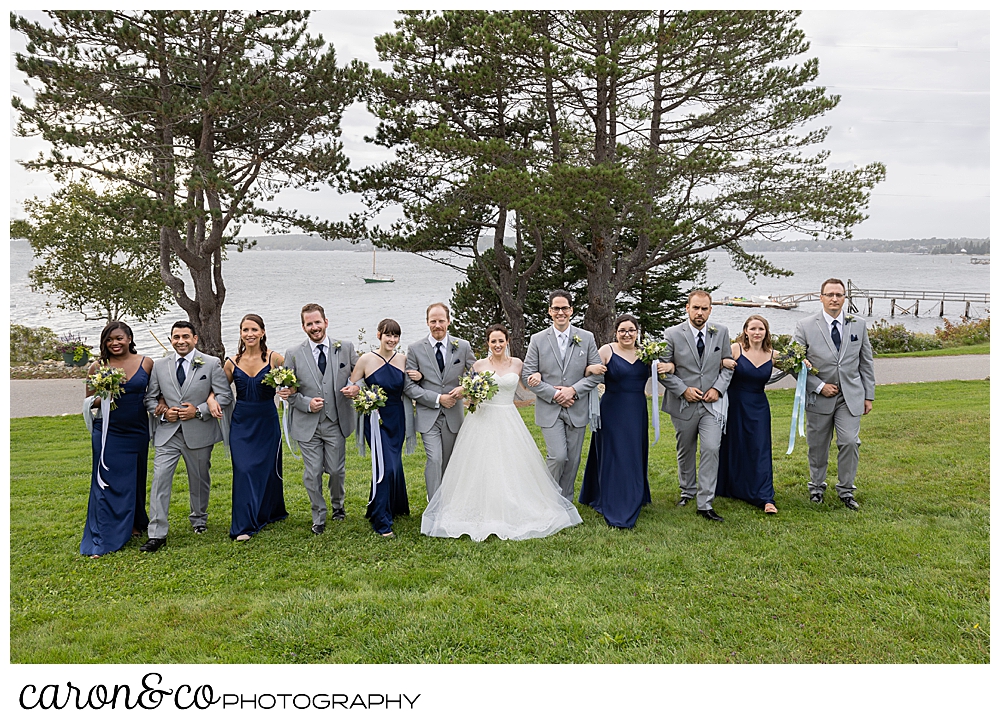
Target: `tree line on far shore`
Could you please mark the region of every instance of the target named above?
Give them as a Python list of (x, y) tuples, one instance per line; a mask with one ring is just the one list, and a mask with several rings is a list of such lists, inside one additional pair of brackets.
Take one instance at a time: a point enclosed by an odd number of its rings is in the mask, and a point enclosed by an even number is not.
[[(151, 10), (147, 11), (48, 11), (44, 23), (13, 15), (10, 24), (29, 41), (16, 60), (34, 95), (13, 97), (17, 135), (43, 137), (51, 149), (23, 166), (52, 172), (65, 187), (48, 202), (67, 205), (67, 229), (92, 223), (73, 214), (91, 215), (122, 238), (122, 250), (73, 242), (73, 254), (92, 275), (102, 260), (115, 267), (119, 281), (159, 275), (166, 293), (147, 295), (144, 309), (126, 302), (96, 310), (98, 315), (140, 316), (172, 297), (198, 327), (204, 352), (222, 355), (221, 310), (227, 296), (222, 267), (228, 249), (243, 250), (240, 223), (254, 222), (274, 233), (292, 230), (412, 252), (450, 251), (467, 277), (454, 291), (456, 331), (475, 330), (498, 320), (510, 326), (512, 353), (522, 355), (528, 335), (546, 323), (543, 293), (555, 287), (573, 291), (586, 329), (608, 339), (615, 314), (624, 308), (638, 315), (644, 333), (656, 334), (679, 317), (687, 289), (704, 283), (705, 251), (723, 249), (747, 276), (788, 274), (745, 247), (744, 241), (802, 234), (818, 239), (849, 239), (885, 169), (879, 162), (848, 171), (827, 168), (826, 129), (813, 123), (840, 102), (817, 83), (819, 68), (793, 11), (403, 11), (393, 31), (373, 39), (385, 72), (355, 60), (339, 66), (333, 47), (308, 32), (308, 11)], [(319, 219), (268, 203), (285, 187), (324, 188), (361, 195), (363, 210), (347, 219)], [(393, 160), (353, 169), (339, 139), (343, 112), (362, 102), (378, 121), (370, 142), (393, 152)], [(19, 230), (38, 250), (60, 235), (38, 232), (56, 212), (38, 200)], [(376, 217), (387, 208), (402, 213), (398, 222), (380, 226)], [(184, 286), (181, 264), (191, 274), (192, 288)], [(483, 234), (494, 242), (480, 249)]]

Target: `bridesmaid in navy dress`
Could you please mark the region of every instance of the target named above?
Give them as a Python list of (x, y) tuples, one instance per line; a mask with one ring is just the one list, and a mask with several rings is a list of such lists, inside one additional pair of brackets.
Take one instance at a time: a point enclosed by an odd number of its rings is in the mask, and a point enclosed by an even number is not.
[[(377, 484), (374, 497), (370, 500), (366, 513), (375, 532), (385, 538), (395, 538), (392, 528), (394, 515), (409, 515), (408, 499), (402, 461), (402, 455), (406, 431), (404, 406), (402, 396), (405, 379), (405, 355), (394, 352), (399, 342), (401, 330), (397, 322), (391, 319), (384, 319), (379, 323), (377, 330), (380, 346), (378, 351), (365, 353), (359, 359), (351, 375), (351, 380), (353, 384), (363, 377), (369, 387), (378, 385), (386, 392), (387, 403), (379, 412), (382, 424), (378, 426), (384, 466), (382, 480)], [(366, 415), (364, 421), (364, 437), (371, 445), (371, 415)]]
[[(602, 346), (599, 351), (603, 364), (587, 367), (587, 375), (604, 373), (605, 390), (601, 400), (601, 427), (593, 431), (579, 501), (590, 506), (603, 515), (608, 525), (617, 528), (634, 528), (642, 506), (651, 502), (648, 478), (648, 413), (645, 387), (651, 373), (650, 366), (637, 359), (638, 322), (632, 315), (624, 314), (615, 319), (616, 342)], [(672, 366), (661, 362), (657, 372), (672, 372)]]
[(233, 472), (231, 539), (244, 542), (268, 524), (287, 517), (283, 495), (281, 433), (275, 402), (275, 389), (262, 382), (272, 366), (281, 366), (284, 360), (281, 354), (267, 350), (264, 322), (257, 314), (246, 314), (240, 324), (240, 341), (235, 359), (227, 359), (224, 367), (228, 380), (236, 386), (236, 400), (230, 424), (229, 438)]
[[(93, 373), (102, 364), (123, 369), (127, 376), (123, 394), (117, 398), (107, 420), (95, 419), (92, 431), (92, 476), (86, 523), (79, 553), (95, 558), (120, 549), (132, 538), (147, 528), (148, 518), (145, 508), (149, 427), (149, 420), (144, 401), (153, 360), (137, 354), (131, 329), (124, 323), (116, 321), (108, 324), (100, 335), (100, 358), (92, 364), (89, 371)], [(104, 466), (101, 470), (101, 479), (108, 486), (102, 489), (96, 478), (101, 455), (102, 427), (106, 423), (108, 427), (104, 449)], [(95, 397), (94, 407), (100, 406), (100, 398)], [(87, 395), (93, 394), (93, 390), (87, 387)]]
[(771, 416), (769, 404), (764, 391), (765, 385), (784, 376), (780, 373), (772, 379), (774, 352), (768, 323), (761, 315), (751, 315), (746, 321), (741, 334), (732, 346), (735, 367), (728, 390), (729, 406), (726, 430), (721, 443), (716, 495), (744, 500), (763, 509), (766, 514), (777, 514), (774, 499), (771, 436)]

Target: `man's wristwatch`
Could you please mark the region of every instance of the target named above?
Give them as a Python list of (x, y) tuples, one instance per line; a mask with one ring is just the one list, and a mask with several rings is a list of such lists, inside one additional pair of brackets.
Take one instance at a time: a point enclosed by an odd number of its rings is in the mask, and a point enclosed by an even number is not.
[(203, 419), (202, 413), (199, 408), (199, 410), (196, 410), (195, 415), (194, 413), (194, 418), (199, 420)]

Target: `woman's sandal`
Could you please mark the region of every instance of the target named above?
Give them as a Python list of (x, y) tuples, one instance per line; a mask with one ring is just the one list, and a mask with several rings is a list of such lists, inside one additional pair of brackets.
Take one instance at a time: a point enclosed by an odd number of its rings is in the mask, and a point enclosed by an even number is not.
[(233, 539), (236, 541), (242, 542), (249, 541), (251, 537), (250, 535), (246, 534), (242, 534)]
[(777, 514), (778, 511), (776, 507), (773, 503), (765, 503), (764, 510), (765, 514)]

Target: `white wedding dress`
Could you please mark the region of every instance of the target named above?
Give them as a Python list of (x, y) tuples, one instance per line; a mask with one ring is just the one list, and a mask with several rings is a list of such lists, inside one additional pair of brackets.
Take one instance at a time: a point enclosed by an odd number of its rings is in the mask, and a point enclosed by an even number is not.
[(440, 488), (429, 503), (422, 517), (421, 533), (435, 537), (459, 537), (466, 534), (476, 541), (484, 540), (492, 534), (499, 538), (515, 540), (544, 537), (583, 521), (574, 505), (563, 497), (557, 485), (550, 475), (538, 449), (513, 402), (519, 378), (514, 372), (498, 377), (499, 390), (491, 400), (480, 403), (474, 413), (466, 414)]

